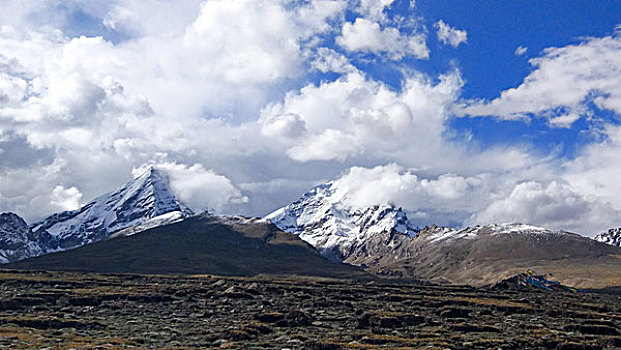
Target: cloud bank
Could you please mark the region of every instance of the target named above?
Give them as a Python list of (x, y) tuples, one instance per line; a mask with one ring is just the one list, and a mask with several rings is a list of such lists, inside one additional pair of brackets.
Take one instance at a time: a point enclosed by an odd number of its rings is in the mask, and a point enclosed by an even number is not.
[[(547, 49), (529, 61), (534, 69), (521, 83), (491, 99), (464, 99), (461, 94), (467, 79), (455, 64), (438, 74), (424, 73), (416, 68), (434, 58), (426, 42), (429, 29), (411, 4), (409, 18), (392, 13), (400, 3), (388, 0), (267, 1), (184, 0), (175, 3), (128, 0), (82, 2), (47, 0), (26, 3), (8, 0), (2, 4), (0, 35), (0, 211), (16, 211), (31, 221), (60, 210), (72, 209), (132, 178), (132, 171), (146, 164), (156, 164), (169, 171), (174, 190), (180, 198), (197, 209), (210, 208), (218, 212), (263, 215), (290, 202), (316, 184), (337, 178), (344, 187), (343, 198), (357, 205), (391, 203), (404, 207), (422, 224), (464, 225), (489, 221), (520, 221), (590, 234), (619, 224), (620, 186), (614, 175), (621, 172), (621, 134), (618, 124), (621, 107), (621, 44), (618, 30), (607, 36), (586, 38), (571, 45)], [(451, 124), (455, 117), (482, 117), (526, 121), (544, 117), (551, 129), (563, 130), (587, 119), (592, 140), (568, 160), (540, 152), (529, 144), (500, 144), (484, 147), (456, 133)], [(465, 50), (468, 34), (465, 29), (455, 29), (439, 19), (427, 19), (442, 43)], [(397, 83), (384, 81), (371, 67), (392, 67), (399, 76)]]

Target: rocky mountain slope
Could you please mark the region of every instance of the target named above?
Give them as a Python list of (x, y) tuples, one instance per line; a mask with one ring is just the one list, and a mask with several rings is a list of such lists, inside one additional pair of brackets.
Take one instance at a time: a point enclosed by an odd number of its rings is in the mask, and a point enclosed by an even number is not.
[(177, 200), (170, 188), (167, 174), (155, 168), (151, 168), (140, 176), (124, 185), (115, 191), (98, 197), (79, 209), (55, 214), (30, 226), (37, 233), (47, 232), (58, 240), (59, 247), (64, 250), (73, 248), (101, 240), (113, 233), (139, 225), (148, 225), (147, 222), (152, 221), (162, 224), (192, 215), (192, 211)]
[(621, 228), (614, 228), (616, 229), (611, 229), (606, 232), (601, 233), (592, 238), (600, 242), (619, 247), (621, 247)]
[(413, 277), (443, 283), (468, 284), (478, 286), (489, 285), (530, 268), (545, 274), (551, 274), (554, 279), (566, 285), (581, 288), (601, 288), (613, 286), (621, 286), (621, 249), (598, 242), (576, 234), (519, 224), (477, 226), (459, 230), (433, 227), (420, 231), (418, 236), (402, 246), (409, 256), (389, 264), (386, 259), (371, 268), (374, 272), (384, 275), (403, 277)]
[(35, 233), (29, 228), (24, 219), (14, 213), (0, 213), (0, 263), (5, 263), (43, 254), (58, 249), (58, 243), (54, 238), (45, 231)]
[(480, 286), (492, 284), (530, 268), (546, 273), (554, 273), (557, 280), (570, 286), (589, 288), (601, 288), (611, 286), (621, 286), (621, 249), (569, 232), (553, 230), (522, 224), (497, 224), (456, 229), (435, 226), (418, 229), (408, 220), (405, 212), (391, 207), (349, 208), (334, 198), (335, 189), (332, 183), (317, 187), (303, 195), (301, 199), (265, 217), (283, 230), (295, 234), (315, 247), (330, 259), (358, 265), (378, 275), (402, 278), (422, 279), (440, 283), (454, 283)]
[(370, 278), (370, 276), (354, 266), (332, 262), (325, 259), (312, 247), (295, 236), (281, 231), (274, 225), (264, 220), (239, 217), (220, 217), (207, 214), (199, 214), (176, 223), (156, 227), (137, 234), (112, 238), (75, 249), (29, 259), (7, 265), (10, 268), (123, 273), (188, 274), (208, 274), (246, 276), (262, 274), (285, 275), (297, 275), (345, 278)]

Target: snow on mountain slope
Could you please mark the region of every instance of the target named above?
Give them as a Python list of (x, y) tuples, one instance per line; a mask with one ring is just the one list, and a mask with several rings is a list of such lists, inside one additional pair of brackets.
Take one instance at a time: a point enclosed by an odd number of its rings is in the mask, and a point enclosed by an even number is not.
[(442, 227), (434, 227), (426, 229), (429, 233), (421, 236), (421, 238), (430, 242), (447, 242), (459, 239), (474, 239), (483, 235), (503, 235), (514, 234), (540, 236), (553, 235), (565, 235), (566, 231), (551, 230), (526, 224), (516, 223), (505, 223), (501, 224), (493, 224), (482, 226), (478, 225), (461, 229), (457, 229)]
[(44, 233), (35, 233), (29, 228), (24, 220), (16, 214), (12, 213), (0, 213), (0, 263), (4, 263), (16, 261), (43, 254), (58, 249), (58, 243), (48, 234)]
[[(582, 257), (585, 253), (580, 250), (589, 245), (590, 239), (560, 230), (552, 230), (525, 224), (515, 223), (480, 225), (460, 229), (434, 226), (419, 229), (408, 219), (404, 210), (388, 206), (376, 206), (365, 208), (353, 208), (344, 204), (348, 202), (334, 181), (316, 187), (303, 195), (299, 200), (270, 214), (266, 218), (284, 231), (295, 234), (313, 246), (329, 259), (366, 267), (377, 272), (415, 278), (425, 271), (424, 278), (432, 278), (434, 273), (445, 276), (460, 275), (464, 271), (453, 271), (453, 266), (445, 262), (450, 261), (456, 266), (468, 261), (484, 266), (486, 259), (492, 256), (499, 261), (510, 260), (528, 263), (555, 257), (559, 259), (568, 256)], [(609, 251), (597, 245), (588, 251)]]
[(608, 244), (614, 246), (621, 247), (621, 228), (614, 228), (616, 229), (611, 229), (606, 232), (601, 233), (592, 238), (600, 242)]
[[(171, 191), (167, 175), (156, 168), (151, 168), (140, 176), (124, 185), (114, 192), (98, 197), (79, 209), (55, 214), (31, 226), (33, 232), (47, 232), (58, 240), (61, 249), (69, 249), (100, 240), (106, 238), (112, 233), (143, 224), (152, 219), (164, 215), (186, 217), (194, 213), (178, 201)], [(175, 212), (179, 214), (168, 214)]]
[(389, 244), (392, 237), (399, 236), (411, 238), (417, 234), (417, 228), (409, 221), (405, 212), (390, 206), (376, 206), (368, 208), (353, 208), (344, 205), (334, 198), (335, 183), (327, 183), (318, 186), (306, 193), (297, 201), (270, 214), (265, 217), (282, 230), (296, 235), (313, 246), (329, 259), (339, 261), (345, 261), (369, 242), (381, 237), (383, 242), (373, 243), (379, 245)]

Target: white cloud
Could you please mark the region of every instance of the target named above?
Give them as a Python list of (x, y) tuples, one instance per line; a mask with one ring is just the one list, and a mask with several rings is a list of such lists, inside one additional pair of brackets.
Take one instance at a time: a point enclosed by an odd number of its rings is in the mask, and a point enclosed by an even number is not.
[(316, 52), (315, 57), (311, 63), (312, 67), (324, 73), (328, 72), (343, 73), (350, 73), (355, 71), (355, 68), (344, 55), (342, 55), (331, 49), (324, 47), (319, 47)]
[(408, 36), (400, 33), (397, 28), (391, 27), (381, 28), (379, 23), (363, 18), (357, 18), (354, 23), (346, 22), (343, 25), (341, 35), (336, 40), (339, 45), (351, 52), (359, 51), (364, 52), (369, 52), (377, 54), (387, 53), (392, 60), (399, 60), (406, 56), (411, 56), (420, 59), (425, 59), (429, 57), (429, 51), (426, 45), (426, 36), (421, 33), (414, 33)]
[(332, 160), (344, 161), (348, 158), (361, 153), (361, 145), (358, 144), (358, 140), (355, 136), (339, 130), (327, 129), (321, 133), (313, 135), (302, 144), (294, 146), (287, 151), (287, 155), (296, 161), (305, 162), (315, 160), (325, 161)]
[(342, 176), (334, 181), (336, 190), (332, 199), (336, 201), (340, 201), (355, 208), (361, 208), (377, 205), (391, 205), (405, 209), (414, 221), (421, 226), (435, 224), (441, 225), (458, 226), (462, 225), (473, 213), (483, 209), (490, 199), (490, 192), (500, 191), (505, 185), (501, 179), (490, 174), (482, 174), (472, 177), (466, 177), (453, 174), (446, 174), (433, 178), (420, 178), (411, 171), (395, 164), (390, 164), (373, 168), (353, 167)]
[(521, 56), (525, 54), (527, 52), (528, 48), (520, 45), (520, 46), (517, 47), (514, 53), (517, 56)]
[(300, 117), (299, 115), (293, 114), (281, 115), (269, 116), (261, 121), (262, 126), (261, 131), (265, 136), (272, 137), (278, 137), (293, 138), (302, 136), (306, 132), (305, 123)]
[(456, 48), (462, 43), (467, 43), (467, 30), (459, 30), (454, 28), (447, 24), (442, 20), (440, 20), (433, 25), (437, 30), (437, 34), (438, 38), (443, 44), (452, 46), (452, 47)]
[[(590, 144), (583, 149), (575, 159), (564, 162), (564, 169), (563, 178), (573, 186), (577, 191), (591, 197), (600, 199), (613, 204), (615, 208), (621, 208), (621, 183), (618, 179), (617, 174), (621, 174), (621, 164), (619, 156), (621, 153), (621, 126), (615, 125), (608, 125), (601, 131), (605, 137), (603, 142)], [(614, 221), (614, 226), (621, 226), (621, 220)]]
[(404, 165), (438, 171), (452, 171), (458, 168), (465, 172), (499, 167), (518, 168), (529, 163), (525, 154), (518, 149), (491, 149), (480, 154), (473, 155), (464, 147), (448, 140), (445, 122), (450, 114), (450, 109), (459, 93), (462, 83), (459, 73), (455, 71), (442, 76), (437, 83), (422, 75), (412, 75), (405, 81), (401, 92), (395, 92), (384, 84), (367, 78), (357, 70), (332, 82), (324, 82), (318, 85), (310, 84), (297, 91), (289, 92), (282, 102), (271, 104), (263, 109), (261, 119), (265, 122), (284, 115), (294, 115), (304, 122), (306, 132), (294, 141), (280, 140), (288, 156), (300, 162), (323, 160), (350, 161), (394, 161)]
[(619, 222), (621, 218), (621, 212), (609, 204), (593, 197), (584, 196), (574, 191), (569, 185), (553, 181), (546, 185), (539, 182), (530, 181), (518, 184), (508, 197), (491, 203), (488, 207), (472, 216), (471, 222), (476, 223), (505, 222), (517, 222), (528, 223), (550, 228), (568, 230), (584, 234), (593, 234), (608, 229), (611, 222)]
[(148, 36), (170, 37), (182, 34), (184, 28), (188, 25), (196, 18), (196, 14), (200, 11), (202, 0), (178, 0), (173, 2), (160, 0), (147, 1), (143, 0), (108, 0), (108, 7), (99, 16), (103, 25), (110, 29), (133, 37)]
[(168, 173), (171, 188), (180, 201), (196, 210), (203, 210), (207, 209), (219, 212), (228, 206), (247, 202), (248, 198), (242, 195), (239, 189), (235, 187), (227, 177), (217, 174), (211, 170), (206, 169), (200, 164), (196, 164), (189, 166), (171, 162), (157, 162), (153, 163), (149, 163), (133, 170), (134, 175), (144, 172), (144, 166), (153, 166)]
[(66, 189), (63, 186), (59, 185), (54, 188), (52, 192), (51, 204), (58, 206), (60, 210), (74, 210), (80, 208), (80, 201), (82, 197), (82, 193), (75, 187), (71, 187)]
[(492, 116), (503, 119), (518, 119), (530, 114), (549, 119), (552, 125), (568, 127), (579, 118), (588, 114), (591, 102), (599, 108), (609, 110), (621, 115), (621, 73), (621, 34), (616, 33), (599, 38), (588, 38), (579, 44), (545, 50), (543, 56), (531, 59), (530, 63), (535, 67), (534, 71), (528, 75), (520, 86), (503, 91), (499, 97), (491, 101), (473, 101), (463, 109), (462, 113), (471, 116)]
[(420, 225), (434, 224), (463, 226), (468, 225), (513, 222), (521, 222), (556, 229), (564, 229), (583, 234), (593, 234), (607, 228), (610, 223), (621, 219), (621, 212), (610, 204), (595, 197), (581, 194), (572, 189), (570, 185), (553, 180), (546, 183), (534, 179), (522, 182), (512, 174), (490, 173), (467, 177), (451, 174), (447, 174), (432, 178), (421, 178), (409, 171), (395, 164), (390, 164), (372, 168), (354, 167), (334, 182), (336, 190), (331, 199), (356, 208), (362, 208), (375, 205), (391, 205), (403, 208), (411, 214), (413, 220)]
[(356, 12), (360, 14), (365, 18), (369, 19), (373, 21), (378, 21), (383, 20), (386, 18), (384, 10), (390, 7), (395, 0), (359, 0), (359, 4), (355, 9)]
[[(294, 22), (280, 1), (235, 1), (213, 0), (204, 3), (197, 18), (187, 30), (184, 37), (184, 48), (195, 52), (199, 65), (198, 69), (217, 75), (219, 79), (235, 84), (250, 84), (274, 81), (283, 77), (296, 74), (302, 59), (297, 41), (291, 34), (297, 32)], [(233, 23), (240, 23), (240, 25), (230, 25)]]

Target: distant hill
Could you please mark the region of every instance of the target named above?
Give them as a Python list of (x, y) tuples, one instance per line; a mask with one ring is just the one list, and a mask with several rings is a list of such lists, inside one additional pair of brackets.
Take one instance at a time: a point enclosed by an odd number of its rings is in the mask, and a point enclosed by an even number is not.
[(201, 214), (173, 224), (161, 226), (128, 236), (120, 236), (67, 251), (45, 255), (6, 265), (9, 268), (47, 270), (82, 271), (112, 273), (189, 274), (209, 274), (239, 276), (249, 276), (261, 274), (313, 276), (339, 278), (372, 278), (355, 266), (327, 261), (311, 246), (294, 235), (282, 232), (274, 225), (263, 220), (238, 217), (218, 217), (205, 214)]
[(621, 249), (570, 232), (551, 230), (523, 224), (499, 224), (495, 225), (477, 226), (459, 230), (443, 228), (430, 228), (421, 230), (417, 236), (407, 242), (402, 242), (394, 253), (408, 258), (391, 261), (386, 255), (368, 270), (381, 275), (405, 278), (412, 277), (439, 283), (467, 284), (475, 286), (489, 285), (531, 268), (541, 273), (550, 275), (554, 279), (568, 286), (580, 288), (598, 288), (621, 286)]

